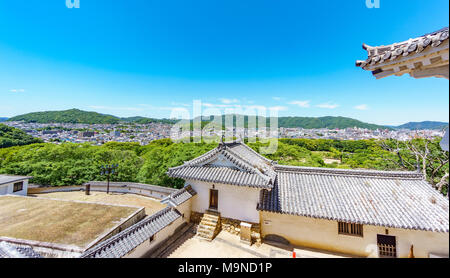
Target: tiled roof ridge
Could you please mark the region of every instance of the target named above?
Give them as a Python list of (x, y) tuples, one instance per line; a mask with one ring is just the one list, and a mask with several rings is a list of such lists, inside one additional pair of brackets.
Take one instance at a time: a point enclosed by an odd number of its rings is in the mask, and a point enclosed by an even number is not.
[(382, 63), (387, 60), (392, 61), (402, 56), (407, 56), (413, 53), (417, 53), (421, 52), (429, 46), (433, 47), (437, 47), (445, 41), (449, 39), (449, 27), (445, 27), (437, 31), (412, 39), (387, 45), (382, 45), (373, 47), (363, 43), (363, 49), (367, 50), (368, 54), (368, 58), (365, 60), (360, 60), (356, 61), (356, 66), (364, 68), (369, 65), (374, 65), (378, 63)]
[(221, 154), (234, 163), (239, 167), (244, 169), (248, 172), (253, 173), (258, 175), (265, 180), (270, 181), (271, 177), (265, 174), (259, 167), (248, 162), (242, 157), (229, 147), (237, 145), (242, 145), (267, 161), (271, 161), (259, 154), (241, 142), (221, 142), (219, 146), (212, 150), (196, 158), (186, 162), (182, 165), (175, 167), (169, 168), (169, 172), (178, 169), (188, 166), (189, 167), (210, 167), (212, 166), (198, 165), (206, 161), (215, 155)]
[(115, 235), (96, 246), (82, 254), (81, 258), (92, 257), (97, 253), (100, 253), (112, 245), (114, 245), (121, 240), (127, 237), (155, 221), (156, 221), (167, 213), (174, 211), (181, 216), (181, 213), (173, 207), (167, 207), (163, 209), (143, 220), (131, 226), (119, 233)]
[(375, 170), (353, 169), (344, 169), (330, 168), (308, 167), (297, 166), (279, 165), (275, 165), (275, 171), (280, 172), (293, 172), (305, 174), (324, 174), (329, 175), (352, 176), (370, 177), (389, 178), (397, 178), (424, 180), (423, 174), (419, 172), (403, 171), (387, 171)]

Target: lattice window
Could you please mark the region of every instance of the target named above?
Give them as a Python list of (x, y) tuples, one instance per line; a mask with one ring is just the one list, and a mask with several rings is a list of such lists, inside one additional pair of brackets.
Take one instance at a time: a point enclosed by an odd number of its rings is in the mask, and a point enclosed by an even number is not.
[(383, 235), (378, 234), (377, 237), (377, 244), (379, 253), (379, 257), (386, 257), (395, 258), (397, 257), (396, 252), (396, 238), (395, 236)]
[(341, 234), (357, 236), (363, 236), (363, 225), (359, 224), (348, 223), (344, 222), (338, 222), (338, 233)]
[(383, 244), (378, 244), (379, 253), (379, 257), (387, 257), (396, 258), (396, 247), (395, 245)]
[(14, 183), (13, 188), (13, 192), (15, 192), (23, 190), (23, 182), (16, 182), (18, 183)]

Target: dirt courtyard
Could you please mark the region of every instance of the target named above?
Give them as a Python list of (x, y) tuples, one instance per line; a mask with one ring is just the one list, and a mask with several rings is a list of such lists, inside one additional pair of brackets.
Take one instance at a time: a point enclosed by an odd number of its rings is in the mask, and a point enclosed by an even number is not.
[(133, 206), (144, 207), (146, 215), (151, 215), (164, 208), (165, 208), (165, 205), (161, 204), (159, 200), (154, 198), (133, 194), (112, 193), (108, 194), (104, 192), (95, 192), (91, 191), (90, 195), (86, 195), (84, 191), (73, 191), (71, 192), (59, 192), (36, 194), (30, 194), (30, 196), (36, 196), (42, 198), (50, 198), (66, 200), (72, 200), (108, 204), (126, 205)]
[(61, 244), (74, 245), (82, 248), (110, 229), (122, 222), (127, 218), (140, 209), (136, 207), (116, 206), (40, 198), (16, 196), (0, 196), (0, 236), (13, 238), (46, 242)]

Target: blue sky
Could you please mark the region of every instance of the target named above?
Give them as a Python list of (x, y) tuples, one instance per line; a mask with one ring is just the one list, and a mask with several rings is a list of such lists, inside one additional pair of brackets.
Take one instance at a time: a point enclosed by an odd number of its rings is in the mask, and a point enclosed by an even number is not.
[(355, 59), (366, 59), (366, 52), (361, 48), (362, 42), (372, 45), (388, 44), (419, 36), (449, 25), (448, 0), (380, 0), (380, 9), (367, 9), (365, 0), (316, 1), (220, 0), (126, 0), (80, 0), (80, 9), (67, 9), (64, 0), (0, 0), (0, 118), (36, 111), (76, 108), (121, 116), (169, 117), (173, 107), (184, 107), (190, 110), (194, 99), (202, 100), (204, 108), (249, 107), (277, 107), (280, 116), (345, 116), (376, 124), (401, 124), (405, 122), (429, 120), (448, 121), (449, 105), (448, 80), (435, 78), (415, 79), (405, 76), (377, 80), (369, 73), (354, 66)]

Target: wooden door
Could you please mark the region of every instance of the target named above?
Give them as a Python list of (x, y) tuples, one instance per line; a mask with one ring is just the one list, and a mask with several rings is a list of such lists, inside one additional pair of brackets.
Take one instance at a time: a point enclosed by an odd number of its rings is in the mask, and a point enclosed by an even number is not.
[(209, 208), (212, 209), (217, 210), (218, 208), (218, 190), (212, 189), (210, 189), (210, 201)]

